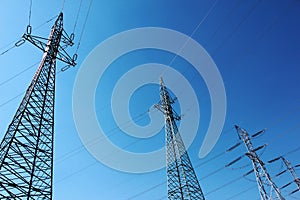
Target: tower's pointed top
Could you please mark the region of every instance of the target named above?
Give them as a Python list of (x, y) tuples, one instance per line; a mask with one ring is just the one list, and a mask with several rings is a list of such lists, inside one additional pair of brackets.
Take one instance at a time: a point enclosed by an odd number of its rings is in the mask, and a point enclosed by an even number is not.
[(160, 78), (160, 85), (164, 85), (164, 82), (162, 76)]
[(57, 16), (56, 22), (57, 21), (63, 18), (63, 12), (60, 12)]

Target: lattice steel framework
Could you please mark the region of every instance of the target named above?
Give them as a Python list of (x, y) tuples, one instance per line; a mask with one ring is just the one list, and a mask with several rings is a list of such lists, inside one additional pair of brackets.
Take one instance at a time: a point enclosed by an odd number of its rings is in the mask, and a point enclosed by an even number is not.
[(247, 151), (246, 155), (251, 159), (254, 171), (256, 178), (261, 199), (264, 200), (268, 200), (277, 199), (284, 200), (284, 198), (281, 194), (280, 190), (279, 189), (273, 181), (270, 176), (263, 162), (259, 157), (256, 152), (255, 148), (254, 148), (249, 136), (248, 132), (244, 129), (243, 129), (236, 125), (235, 127), (239, 136), (239, 137), (243, 142), (244, 143), (247, 150)]
[[(44, 199), (48, 200), (52, 199), (53, 151), (54, 117), (55, 81), (56, 67), (56, 59), (64, 60), (69, 65), (75, 66), (75, 62), (70, 57), (64, 50), (68, 46), (73, 44), (71, 39), (64, 33), (63, 26), (63, 15), (61, 12), (52, 28), (48, 39), (31, 35), (31, 27), (27, 28), (27, 33), (23, 35), (23, 39), (28, 41), (44, 51), (42, 60), (24, 96), (18, 109), (0, 145), (0, 199), (14, 199), (21, 200)], [(61, 41), (64, 46), (59, 46)]]
[[(297, 189), (291, 192), (290, 194), (293, 194), (299, 191), (300, 191), (300, 180), (296, 173), (295, 169), (294, 168), (290, 162), (285, 158), (282, 156), (281, 158), (285, 165), (287, 170), (289, 171), (293, 178), (293, 182), (297, 185)], [(291, 183), (287, 184), (288, 185)]]
[(171, 104), (175, 101), (171, 99), (166, 87), (161, 77), (160, 82), (160, 103), (156, 105), (156, 108), (163, 112), (165, 119), (166, 145), (167, 172), (168, 200), (203, 200), (205, 199), (191, 162), (186, 149), (179, 132), (176, 124), (175, 120), (180, 120), (180, 118), (173, 109)]

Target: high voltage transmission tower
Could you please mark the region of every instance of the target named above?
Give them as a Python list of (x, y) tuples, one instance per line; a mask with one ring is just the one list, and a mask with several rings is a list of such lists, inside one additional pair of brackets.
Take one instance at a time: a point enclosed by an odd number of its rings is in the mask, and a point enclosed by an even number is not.
[(295, 169), (294, 168), (288, 160), (282, 156), (281, 158), (285, 165), (287, 170), (290, 172), (294, 180), (292, 181), (297, 185), (297, 189), (291, 192), (291, 194), (292, 194), (300, 190), (300, 180), (296, 173)]
[(71, 66), (75, 66), (75, 61), (66, 53), (65, 48), (73, 45), (72, 38), (67, 35), (63, 28), (63, 14), (60, 13), (52, 28), (48, 39), (31, 35), (31, 28), (29, 25), (26, 32), (23, 36), (23, 41), (27, 40), (36, 46), (44, 52), (41, 62), (34, 76), (8, 129), (0, 145), (0, 200), (8, 199), (27, 200), (39, 199), (52, 200), (53, 167), (53, 146), (54, 124), (55, 77), (56, 73), (56, 59), (60, 60)]
[(163, 81), (161, 77), (160, 82), (160, 103), (155, 106), (157, 108), (164, 114), (165, 120), (166, 143), (167, 171), (168, 200), (203, 200), (205, 199), (199, 183), (185, 147), (177, 127), (175, 120), (180, 120), (180, 118), (173, 109), (171, 104), (175, 102), (171, 98)]
[(290, 195), (295, 193), (299, 191), (300, 191), (300, 179), (297, 175), (294, 167), (299, 167), (300, 165), (293, 166), (284, 156), (280, 156), (276, 158), (269, 161), (268, 162), (268, 163), (272, 163), (279, 160), (282, 160), (286, 168), (286, 169), (282, 171), (277, 174), (276, 173), (276, 178), (277, 177), (287, 172), (289, 172), (293, 178), (294, 179), (290, 182), (282, 186), (281, 189), (285, 188), (292, 184), (293, 182), (297, 185), (297, 189), (293, 190), (295, 191), (290, 192)]
[[(239, 136), (239, 137), (243, 142), (244, 143), (247, 150), (246, 156), (248, 156), (252, 162), (253, 167), (256, 178), (261, 199), (264, 200), (271, 200), (276, 198), (280, 200), (284, 200), (284, 198), (281, 194), (279, 189), (273, 181), (268, 173), (264, 163), (263, 162), (256, 153), (257, 149), (254, 148), (248, 133), (245, 129), (243, 129), (236, 125), (235, 127)], [(275, 196), (272, 194), (275, 193)]]

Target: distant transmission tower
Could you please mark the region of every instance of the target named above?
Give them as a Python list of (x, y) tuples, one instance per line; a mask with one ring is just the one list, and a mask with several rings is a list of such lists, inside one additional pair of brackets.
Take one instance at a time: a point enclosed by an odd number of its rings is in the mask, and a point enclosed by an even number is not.
[(164, 114), (165, 120), (166, 142), (167, 169), (167, 176), (168, 198), (170, 200), (203, 200), (205, 199), (199, 183), (196, 176), (187, 152), (177, 127), (175, 120), (180, 120), (180, 118), (173, 109), (171, 105), (175, 101), (170, 98), (169, 93), (161, 77), (160, 84), (160, 103), (156, 107)]
[[(256, 150), (253, 146), (250, 139), (248, 132), (244, 129), (243, 129), (236, 125), (235, 127), (238, 133), (240, 139), (242, 140), (246, 147), (247, 151), (249, 151), (245, 154), (251, 159), (256, 178), (261, 199), (264, 200), (271, 200), (276, 198), (277, 199), (284, 200), (284, 198), (281, 194), (279, 189), (278, 188), (272, 180), (263, 162), (259, 157), (256, 152)], [(272, 194), (275, 193), (275, 196)]]
[(285, 165), (287, 170), (290, 172), (294, 180), (292, 181), (297, 185), (297, 189), (291, 192), (290, 194), (296, 193), (296, 192), (300, 191), (300, 180), (296, 173), (295, 169), (294, 168), (288, 160), (282, 156), (281, 158)]
[[(39, 199), (48, 200), (52, 199), (53, 151), (54, 117), (55, 82), (56, 66), (56, 59), (62, 60), (69, 65), (75, 66), (75, 62), (65, 51), (66, 47), (73, 44), (72, 39), (63, 31), (63, 14), (60, 13), (51, 30), (49, 38), (47, 39), (31, 35), (31, 27), (27, 27), (27, 33), (23, 35), (23, 39), (32, 43), (44, 52), (41, 62), (11, 123), (0, 145), (0, 199), (28, 200)], [(61, 47), (60, 43), (63, 43)]]

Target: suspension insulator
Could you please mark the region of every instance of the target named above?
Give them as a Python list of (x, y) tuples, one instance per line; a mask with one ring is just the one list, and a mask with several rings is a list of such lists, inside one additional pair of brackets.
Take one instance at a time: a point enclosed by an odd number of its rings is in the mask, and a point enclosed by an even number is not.
[(232, 151), (234, 149), (238, 147), (241, 143), (240, 141), (239, 143), (238, 143), (231, 147), (226, 150), (226, 152)]
[(75, 37), (75, 34), (73, 32), (70, 36), (70, 40), (73, 41)]
[(29, 34), (29, 36), (32, 32), (32, 28), (29, 24), (26, 29), (27, 34)]
[(252, 138), (256, 137), (260, 135), (265, 132), (266, 129), (264, 129), (252, 135)]
[(265, 147), (267, 145), (263, 145), (258, 147), (254, 149), (253, 148), (253, 152), (255, 152)]
[(292, 182), (290, 182), (286, 184), (281, 187), (280, 189), (283, 189), (290, 185)]
[(63, 72), (70, 68), (70, 65), (67, 65), (62, 68), (61, 69), (62, 73)]
[(16, 45), (14, 46), (18, 47), (25, 43), (25, 39), (22, 39), (20, 40), (14, 44)]
[(287, 171), (288, 170), (284, 170), (279, 173), (275, 175), (277, 177), (281, 175)]
[(289, 195), (293, 194), (299, 191), (299, 189), (295, 189), (297, 190), (292, 191)]
[(242, 157), (243, 156), (241, 156), (237, 158), (231, 162), (225, 165), (225, 167), (228, 167), (240, 160)]
[(268, 161), (268, 163), (272, 163), (280, 159), (281, 157), (281, 156)]
[(244, 177), (249, 175), (250, 174), (254, 172), (253, 168), (252, 170), (249, 171), (243, 175)]
[(74, 54), (72, 60), (75, 61), (77, 60), (78, 56), (78, 54)]

